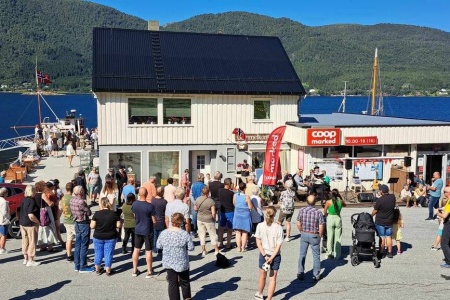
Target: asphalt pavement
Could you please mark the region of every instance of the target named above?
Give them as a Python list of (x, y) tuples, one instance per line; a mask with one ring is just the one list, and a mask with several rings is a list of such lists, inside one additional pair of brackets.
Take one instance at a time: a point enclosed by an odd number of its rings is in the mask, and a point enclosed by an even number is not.
[[(426, 208), (401, 208), (406, 223), (403, 231), (402, 254), (390, 259), (383, 259), (380, 268), (376, 269), (371, 260), (356, 266), (350, 265), (348, 253), (352, 229), (349, 216), (364, 211), (371, 211), (370, 207), (363, 208), (349, 207), (342, 210), (343, 224), (343, 260), (331, 260), (326, 258), (325, 253), (321, 255), (321, 264), (323, 279), (316, 283), (312, 280), (312, 254), (308, 253), (306, 261), (306, 272), (304, 282), (296, 279), (299, 250), (299, 233), (293, 221), (293, 239), (282, 246), (282, 260), (274, 299), (402, 299), (443, 299), (449, 296), (450, 284), (450, 270), (439, 268), (443, 256), (442, 251), (432, 251), (430, 248), (435, 238), (438, 225), (436, 221), (425, 221), (427, 214)], [(160, 275), (147, 280), (144, 273), (135, 278), (131, 276), (131, 254), (120, 254), (121, 243), (117, 243), (113, 265), (114, 275), (108, 278), (105, 274), (98, 276), (93, 273), (82, 274), (75, 272), (73, 263), (66, 263), (64, 251), (54, 253), (38, 252), (36, 259), (42, 263), (39, 267), (27, 267), (22, 265), (21, 240), (8, 239), (6, 247), (11, 253), (0, 255), (1, 292), (0, 299), (144, 299), (167, 299), (167, 284), (164, 271), (161, 266), (161, 256), (154, 258), (154, 271)], [(190, 274), (193, 299), (252, 299), (257, 289), (258, 275), (258, 251), (252, 247), (246, 252), (240, 253), (233, 249), (223, 253), (230, 259), (232, 266), (227, 269), (219, 269), (214, 266), (215, 258), (213, 252), (202, 258), (198, 238), (195, 238), (196, 249), (190, 253)], [(145, 261), (143, 253), (139, 262), (141, 272), (145, 270)], [(88, 255), (93, 256), (92, 244)], [(206, 245), (210, 251), (212, 246)]]

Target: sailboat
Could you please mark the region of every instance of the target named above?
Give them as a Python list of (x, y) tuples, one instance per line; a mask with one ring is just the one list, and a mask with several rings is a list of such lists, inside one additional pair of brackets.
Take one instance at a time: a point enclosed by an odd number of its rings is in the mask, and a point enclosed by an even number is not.
[(339, 108), (338, 111), (339, 112), (345, 113), (346, 105), (346, 100), (347, 86), (347, 82), (349, 81), (344, 81), (344, 93), (343, 97), (344, 96)]

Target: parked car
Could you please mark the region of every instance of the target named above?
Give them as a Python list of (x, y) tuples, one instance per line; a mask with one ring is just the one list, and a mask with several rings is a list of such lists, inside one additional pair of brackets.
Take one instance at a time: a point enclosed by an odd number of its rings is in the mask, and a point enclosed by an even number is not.
[(11, 216), (11, 223), (9, 229), (9, 233), (11, 237), (16, 238), (21, 238), (21, 236), (18, 215), (18, 210), (24, 197), (24, 191), (27, 185), (19, 184), (8, 183), (0, 184), (0, 188), (5, 187), (8, 191), (8, 195), (6, 199), (9, 203), (10, 212)]

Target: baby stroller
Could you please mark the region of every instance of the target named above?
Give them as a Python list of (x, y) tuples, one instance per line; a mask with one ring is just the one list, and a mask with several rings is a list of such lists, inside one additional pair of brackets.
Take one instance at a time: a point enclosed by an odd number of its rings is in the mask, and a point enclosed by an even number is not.
[(367, 257), (372, 256), (372, 260), (374, 264), (375, 268), (379, 268), (381, 262), (377, 255), (376, 244), (376, 229), (375, 224), (372, 217), (369, 213), (364, 212), (360, 213), (356, 213), (351, 216), (351, 222), (353, 226), (352, 237), (352, 246), (350, 246), (350, 257), (352, 266), (357, 266), (360, 262), (360, 257)]

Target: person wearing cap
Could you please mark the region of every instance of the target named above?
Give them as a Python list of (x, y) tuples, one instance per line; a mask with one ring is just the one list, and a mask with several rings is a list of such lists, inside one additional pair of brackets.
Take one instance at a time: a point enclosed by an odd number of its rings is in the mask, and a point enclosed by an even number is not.
[(376, 229), (380, 238), (379, 255), (384, 257), (384, 252), (386, 246), (387, 248), (387, 258), (393, 258), (392, 249), (392, 228), (394, 220), (394, 211), (396, 204), (396, 200), (395, 195), (389, 193), (389, 189), (387, 185), (380, 185), (379, 188), (382, 196), (378, 198), (375, 204), (374, 208), (372, 212), (372, 216), (375, 216), (375, 221)]

